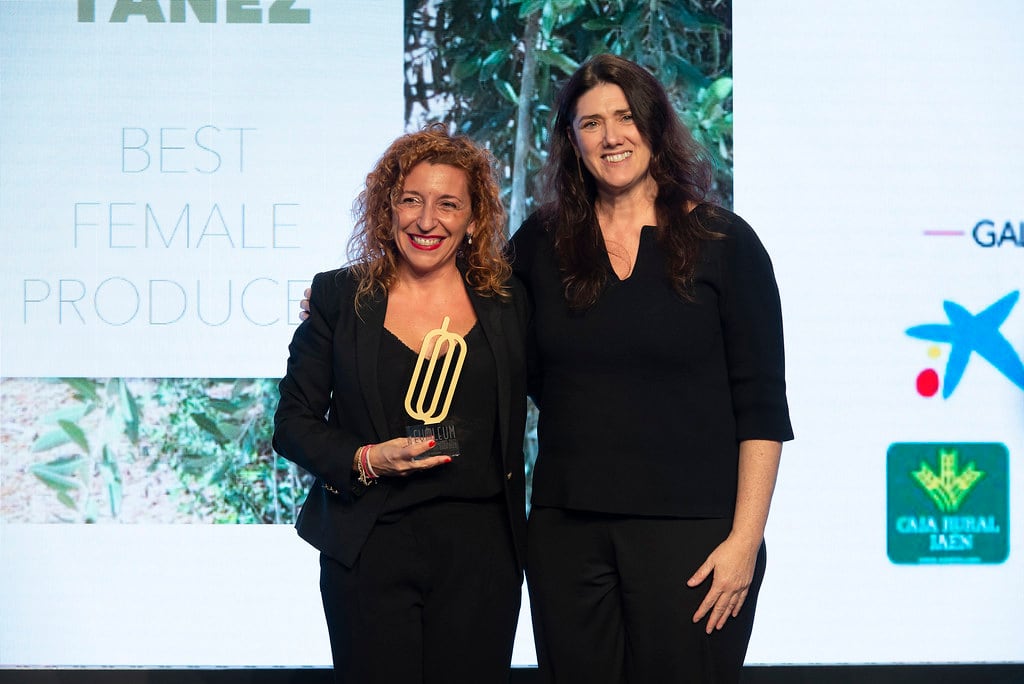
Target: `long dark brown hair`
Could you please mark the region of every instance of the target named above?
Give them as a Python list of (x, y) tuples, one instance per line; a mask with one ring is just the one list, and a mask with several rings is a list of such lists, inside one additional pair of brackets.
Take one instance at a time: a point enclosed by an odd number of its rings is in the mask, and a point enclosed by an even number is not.
[(701, 241), (722, 237), (701, 225), (687, 206), (708, 200), (712, 179), (712, 167), (707, 155), (680, 120), (659, 81), (639, 64), (610, 54), (601, 54), (588, 59), (566, 82), (559, 93), (547, 161), (542, 173), (545, 194), (540, 216), (547, 228), (554, 231), (556, 249), (568, 303), (575, 308), (587, 308), (595, 303), (610, 276), (603, 255), (605, 248), (595, 209), (597, 186), (594, 178), (580, 161), (570, 139), (577, 102), (581, 96), (599, 84), (619, 85), (625, 95), (639, 133), (651, 149), (650, 174), (657, 185), (655, 208), (658, 221), (658, 238), (665, 247), (667, 273), (676, 292), (683, 298), (689, 298)]

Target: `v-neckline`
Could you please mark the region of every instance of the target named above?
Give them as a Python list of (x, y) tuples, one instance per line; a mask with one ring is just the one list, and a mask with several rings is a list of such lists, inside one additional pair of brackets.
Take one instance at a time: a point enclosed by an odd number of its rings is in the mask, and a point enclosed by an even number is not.
[[(412, 348), (396, 334), (387, 327), (382, 325), (383, 330), (393, 339), (405, 349), (412, 354), (419, 356), (421, 350)], [(467, 332), (460, 336), (464, 339), (468, 338), (476, 329), (479, 324), (479, 317)], [(447, 355), (447, 351), (445, 354), (441, 354), (438, 358), (443, 358)]]
[(619, 276), (611, 262), (611, 257), (606, 246), (603, 250), (605, 261), (614, 280), (614, 282), (621, 283), (629, 282), (635, 275), (640, 264), (640, 257), (645, 238), (649, 231), (648, 229), (654, 229), (656, 226), (648, 225), (642, 225), (639, 240), (637, 244), (637, 253), (628, 275), (624, 279)]

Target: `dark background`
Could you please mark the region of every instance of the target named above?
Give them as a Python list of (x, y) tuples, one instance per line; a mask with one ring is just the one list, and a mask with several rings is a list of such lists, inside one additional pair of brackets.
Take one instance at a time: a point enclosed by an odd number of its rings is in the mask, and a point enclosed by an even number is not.
[[(987, 664), (983, 665), (817, 666), (744, 667), (743, 684), (749, 684), (1019, 684), (1024, 683), (1024, 664)], [(77, 670), (0, 670), (0, 681), (4, 684), (332, 684), (332, 672), (324, 669), (115, 670)], [(516, 668), (511, 673), (510, 684), (536, 684), (539, 680), (535, 668)]]

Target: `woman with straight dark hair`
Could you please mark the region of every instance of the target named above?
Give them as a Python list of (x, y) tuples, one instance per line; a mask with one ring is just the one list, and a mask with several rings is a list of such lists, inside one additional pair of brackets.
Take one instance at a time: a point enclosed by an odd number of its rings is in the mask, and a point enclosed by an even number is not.
[(763, 534), (784, 441), (792, 438), (785, 391), (781, 305), (770, 259), (753, 230), (738, 216), (708, 202), (711, 174), (707, 158), (677, 117), (660, 82), (638, 64), (610, 55), (598, 55), (581, 66), (560, 91), (545, 174), (546, 201), (512, 238), (513, 268), (533, 298), (535, 334), (530, 390), (540, 409), (539, 443), (528, 532), (527, 575), (542, 681), (560, 683), (737, 682), (742, 667), (766, 560)]

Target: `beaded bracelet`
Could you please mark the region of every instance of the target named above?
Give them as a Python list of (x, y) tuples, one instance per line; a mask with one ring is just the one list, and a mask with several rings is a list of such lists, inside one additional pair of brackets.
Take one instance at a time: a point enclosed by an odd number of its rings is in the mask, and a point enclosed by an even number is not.
[(356, 464), (358, 476), (358, 480), (362, 485), (367, 486), (375, 484), (377, 476), (369, 465), (368, 456), (371, 445), (364, 445), (359, 452), (356, 460)]
[(373, 445), (366, 445), (363, 455), (364, 463), (364, 468), (368, 475), (372, 479), (376, 479), (380, 476), (373, 469), (370, 457), (371, 450)]

